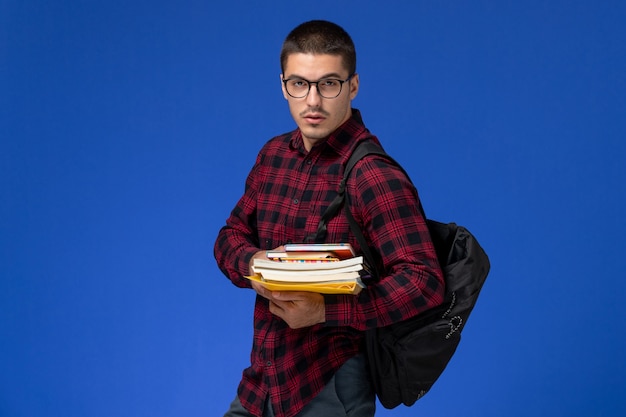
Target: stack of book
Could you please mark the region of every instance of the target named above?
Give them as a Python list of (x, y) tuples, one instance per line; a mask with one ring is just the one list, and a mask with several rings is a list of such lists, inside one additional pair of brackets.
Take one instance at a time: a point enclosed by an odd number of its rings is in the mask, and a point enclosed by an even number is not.
[(267, 259), (254, 259), (252, 267), (253, 275), (246, 278), (262, 283), (264, 287), (274, 291), (308, 291), (329, 294), (358, 294), (363, 287), (361, 278), (369, 274), (363, 264), (363, 256), (356, 256), (350, 244), (289, 244), (284, 246), (284, 251), (267, 251)]

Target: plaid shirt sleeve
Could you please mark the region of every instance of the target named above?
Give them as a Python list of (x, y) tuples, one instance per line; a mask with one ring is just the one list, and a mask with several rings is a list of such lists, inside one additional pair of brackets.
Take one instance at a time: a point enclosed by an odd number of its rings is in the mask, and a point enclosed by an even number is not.
[(443, 275), (428, 230), (415, 187), (400, 169), (380, 156), (370, 155), (357, 163), (347, 183), (350, 209), (371, 247), (380, 257), (382, 265), (381, 281), (367, 287), (357, 296), (326, 296), (326, 324), (332, 326), (349, 326), (359, 330), (384, 326), (410, 318), (442, 302), (444, 290)]
[(244, 193), (228, 218), (226, 224), (220, 231), (214, 247), (214, 255), (222, 272), (238, 287), (251, 287), (250, 281), (242, 277), (248, 274), (249, 263), (251, 258), (259, 249), (259, 242), (255, 240), (257, 235), (255, 228), (256, 222), (256, 203), (258, 191), (258, 182), (260, 177), (262, 153), (259, 153), (255, 164), (246, 180)]

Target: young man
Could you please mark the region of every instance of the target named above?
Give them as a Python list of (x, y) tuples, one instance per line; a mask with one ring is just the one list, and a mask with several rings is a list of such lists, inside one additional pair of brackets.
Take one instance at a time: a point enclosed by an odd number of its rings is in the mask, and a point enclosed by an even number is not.
[[(237, 395), (225, 417), (244, 416), (269, 417), (374, 416), (375, 398), (369, 381), (363, 352), (364, 330), (404, 320), (440, 303), (443, 296), (443, 278), (419, 203), (417, 192), (402, 172), (380, 156), (368, 156), (357, 164), (347, 184), (349, 207), (380, 262), (381, 281), (362, 290), (359, 295), (326, 295), (304, 292), (271, 292), (246, 279), (253, 258), (265, 256), (265, 252), (291, 242), (302, 242), (316, 231), (321, 215), (335, 196), (348, 158), (357, 144), (364, 140), (378, 141), (365, 127), (358, 111), (350, 106), (359, 89), (355, 50), (351, 37), (340, 27), (327, 21), (310, 21), (297, 26), (287, 37), (281, 50), (282, 90), (298, 129), (272, 139), (263, 146), (246, 181), (245, 192), (220, 231), (215, 244), (215, 256), (219, 267), (236, 286), (257, 291), (254, 315), (254, 333), (250, 367), (244, 371)], [(348, 242), (360, 249), (342, 212), (328, 223), (327, 242)]]

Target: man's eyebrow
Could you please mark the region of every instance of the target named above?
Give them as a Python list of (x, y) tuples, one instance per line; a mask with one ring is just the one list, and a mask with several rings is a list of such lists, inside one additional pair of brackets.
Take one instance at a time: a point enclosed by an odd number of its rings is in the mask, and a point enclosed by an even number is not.
[[(326, 74), (319, 78), (320, 80), (322, 79), (333, 78), (342, 79), (341, 75), (337, 73), (333, 72), (334, 73), (330, 73)], [(296, 78), (308, 81), (312, 81), (313, 80), (309, 80), (304, 77), (297, 74), (292, 74), (287, 77), (284, 79), (289, 79)]]

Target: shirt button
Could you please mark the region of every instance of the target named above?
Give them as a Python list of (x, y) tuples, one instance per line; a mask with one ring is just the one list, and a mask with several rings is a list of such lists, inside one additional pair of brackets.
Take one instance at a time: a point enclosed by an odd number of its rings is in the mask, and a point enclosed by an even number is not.
[(272, 366), (272, 362), (271, 361), (267, 361), (266, 364), (267, 368), (268, 367)]
[(296, 204), (300, 203), (298, 202), (300, 201), (296, 198), (297, 199), (293, 199), (293, 203)]
[(307, 165), (311, 165), (312, 163), (312, 161), (311, 160), (307, 160)]

